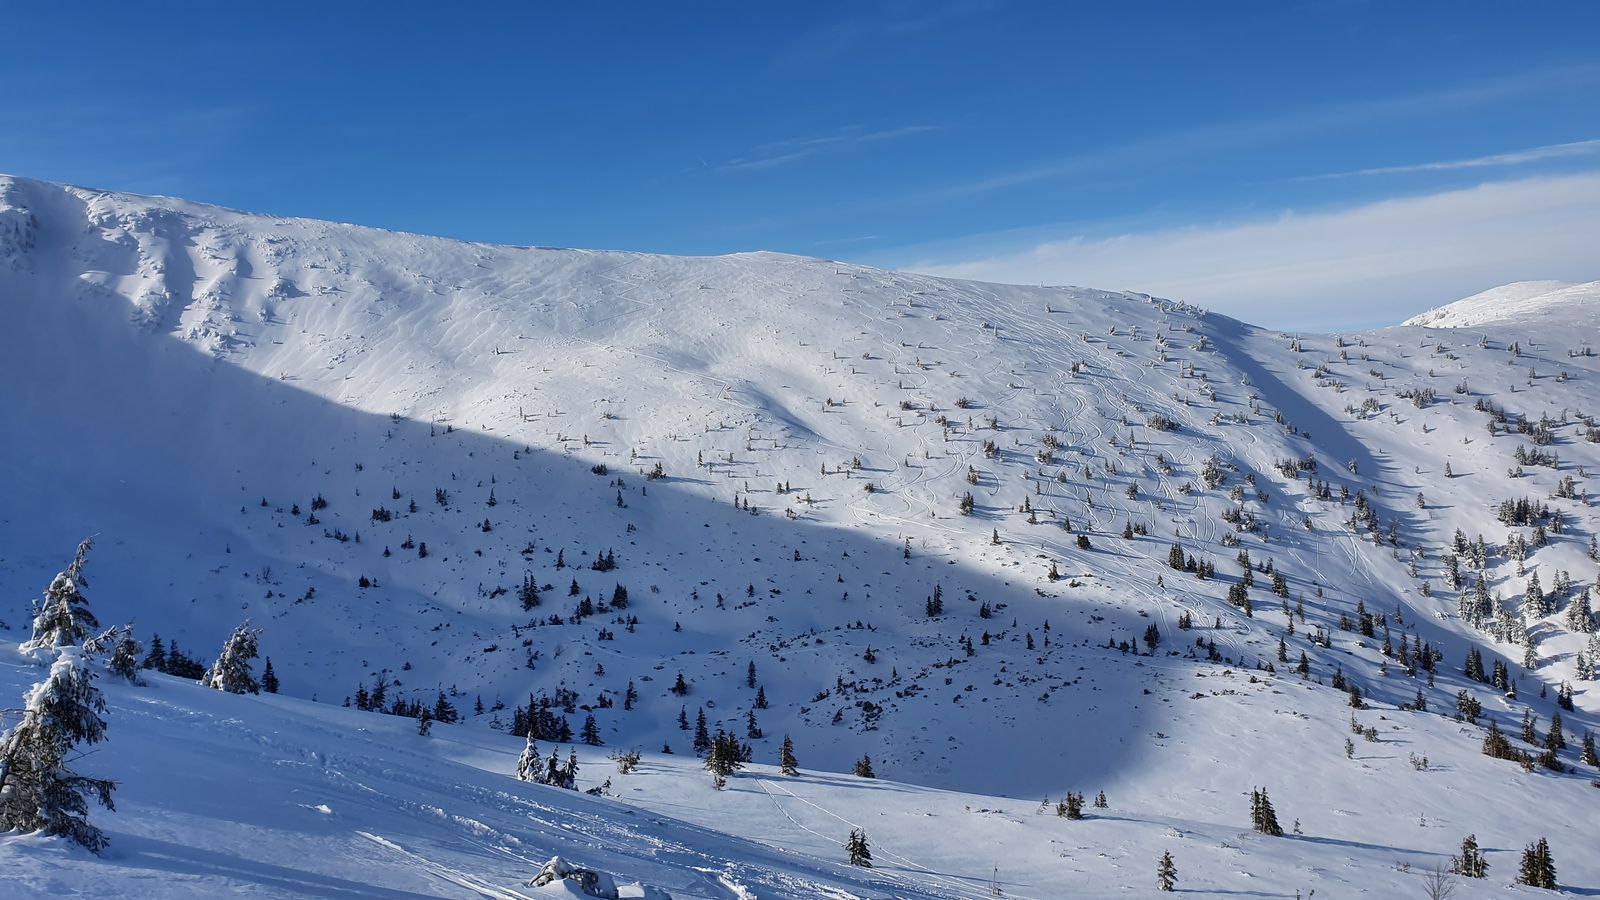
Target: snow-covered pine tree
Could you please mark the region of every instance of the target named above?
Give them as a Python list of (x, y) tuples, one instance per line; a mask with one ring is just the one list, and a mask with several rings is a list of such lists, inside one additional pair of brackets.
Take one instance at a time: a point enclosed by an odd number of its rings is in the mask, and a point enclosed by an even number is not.
[(36, 606), (31, 638), (18, 647), (25, 653), (41, 649), (51, 649), (82, 642), (100, 623), (87, 607), (87, 601), (80, 589), (88, 584), (82, 571), (86, 562), (87, 554), (92, 547), (92, 539), (86, 539), (79, 544), (74, 560), (65, 571), (57, 574), (47, 588), (41, 602)]
[(530, 731), (525, 746), (518, 759), (516, 774), (519, 780), (533, 782), (538, 782), (542, 780), (543, 768), (541, 757), (533, 736)]
[(250, 660), (257, 658), (259, 630), (251, 629), (248, 620), (236, 628), (227, 640), (215, 663), (206, 672), (201, 682), (211, 688), (236, 694), (259, 693), (261, 687), (250, 672)]
[(27, 692), (21, 720), (0, 739), (0, 830), (38, 832), (67, 838), (97, 853), (109, 843), (102, 832), (87, 822), (88, 798), (93, 797), (101, 806), (112, 810), (113, 781), (76, 774), (67, 767), (67, 754), (80, 743), (93, 744), (105, 738), (104, 700), (92, 683), (93, 674), (78, 647), (61, 647), (48, 677)]
[(144, 684), (139, 674), (140, 666), (139, 658), (143, 648), (132, 638), (130, 626), (124, 626), (120, 638), (115, 645), (107, 665), (108, 669), (111, 673), (136, 685)]
[(1586, 587), (1579, 591), (1578, 595), (1568, 606), (1566, 619), (1568, 629), (1576, 633), (1592, 633), (1594, 629), (1594, 617), (1590, 599), (1590, 590)]
[(576, 779), (579, 769), (578, 761), (575, 750), (569, 749), (569, 755), (561, 773), (560, 785), (569, 790), (576, 790)]

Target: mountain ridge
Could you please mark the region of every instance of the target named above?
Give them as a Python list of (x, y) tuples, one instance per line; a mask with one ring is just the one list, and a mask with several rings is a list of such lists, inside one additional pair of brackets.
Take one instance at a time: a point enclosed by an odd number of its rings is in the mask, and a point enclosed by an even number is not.
[[(576, 731), (591, 716), (607, 748), (639, 747), (680, 780), (692, 749), (677, 716), (734, 731), (766, 762), (787, 732), (809, 768), (843, 773), (866, 753), (885, 782), (1024, 798), (1104, 787), (1130, 815), (1115, 859), (1151, 854), (1180, 814), (1202, 835), (1225, 834), (1242, 791), (1269, 773), (1276, 799), (1304, 813), (1322, 845), (1253, 849), (1275, 890), (1311, 880), (1371, 891), (1391, 884), (1391, 852), (1420, 865), (1468, 829), (1508, 847), (1532, 840), (1537, 810), (1472, 821), (1453, 792), (1525, 793), (1576, 817), (1584, 776), (1523, 771), (1476, 753), (1482, 729), (1448, 717), (1465, 689), (1505, 726), (1530, 707), (1547, 720), (1555, 705), (1538, 694), (1575, 684), (1568, 728), (1593, 727), (1593, 682), (1576, 676), (1595, 644), (1571, 612), (1596, 579), (1587, 473), (1600, 464), (1590, 399), (1599, 368), (1567, 323), (1549, 318), (1498, 325), (1484, 337), (1405, 327), (1333, 336), (1272, 332), (1176, 302), (1121, 292), (971, 283), (763, 252), (699, 258), (500, 247), (209, 209), (0, 179), (0, 381), (20, 386), (0, 427), (0, 469), (18, 476), (0, 523), (0, 593), (33, 596), (81, 536), (100, 534), (92, 568), (97, 611), (206, 656), (241, 619), (257, 624), (287, 695), (337, 705), (377, 684), (409, 703), (451, 697), (465, 721), (437, 728), (483, 744), (468, 756), (504, 773), (513, 709), (543, 696)], [(1450, 760), (1450, 770), (1422, 775), (1397, 754), (1356, 763), (1338, 752), (1351, 710), (1334, 680), (1358, 684), (1385, 743), (1405, 741)], [(826, 853), (822, 838), (753, 811), (786, 804), (735, 778), (730, 794), (693, 794), (693, 816), (738, 808), (743, 826)], [(1055, 841), (1084, 841), (1046, 821), (972, 833), (1038, 841), (1012, 894), (1048, 896)], [(1388, 792), (1452, 822), (1449, 837), (1363, 836), (1389, 814)], [(1509, 668), (1521, 699), (1464, 675), (1458, 663), (1470, 648)], [(1193, 843), (1187, 850), (1220, 891), (1251, 883)], [(1554, 835), (1575, 878), (1593, 879), (1573, 828)], [(1497, 504), (1531, 496), (1545, 512), (1506, 520)], [(1285, 765), (1283, 749), (1318, 761), (1318, 784)], [(910, 844), (922, 825), (906, 810), (892, 834)], [(681, 804), (685, 797), (640, 786), (641, 803)], [(531, 578), (541, 602), (523, 610), (517, 590)], [(1529, 592), (1529, 572), (1543, 572), (1550, 602)], [(1074, 857), (1104, 878), (1123, 866)], [(1433, 672), (1415, 662), (1423, 645), (1440, 654)], [(961, 871), (987, 872), (976, 850)], [(0, 615), (20, 639), (21, 613)], [(1358, 788), (1381, 773), (1385, 793)]]

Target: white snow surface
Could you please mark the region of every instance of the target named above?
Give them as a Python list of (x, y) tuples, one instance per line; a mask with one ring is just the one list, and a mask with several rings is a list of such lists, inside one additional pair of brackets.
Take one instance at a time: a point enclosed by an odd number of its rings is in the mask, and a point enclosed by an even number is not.
[(1502, 324), (1553, 319), (1567, 321), (1589, 331), (1591, 338), (1600, 332), (1600, 281), (1577, 284), (1558, 281), (1523, 281), (1500, 286), (1415, 316), (1405, 321), (1404, 325), (1443, 328), (1470, 328), (1490, 324)]
[[(284, 686), (279, 696), (230, 696), (155, 674), (142, 689), (106, 678), (108, 739), (76, 764), (119, 783), (116, 812), (92, 811), (113, 842), (100, 858), (33, 835), (0, 837), (10, 896), (516, 896), (550, 856), (613, 875), (625, 897), (840, 897), (1151, 896), (1163, 850), (1195, 896), (1411, 896), (1469, 832), (1489, 851), (1490, 878), (1462, 884), (1459, 897), (1541, 895), (1510, 886), (1522, 847), (1547, 836), (1565, 887), (1600, 891), (1591, 845), (1596, 771), (1577, 761), (1577, 738), (1600, 713), (1592, 681), (1573, 681), (1591, 635), (1568, 628), (1567, 605), (1598, 578), (1589, 475), (1599, 467), (1594, 302), (1549, 302), (1454, 333), (1455, 318), (1352, 335), (1282, 334), (1143, 294), (969, 283), (760, 252), (707, 259), (479, 245), (0, 177), (0, 380), (9, 402), (0, 426), (0, 590), (1, 694), (19, 697), (45, 670), (16, 654), (35, 598), (85, 535), (96, 536), (84, 591), (97, 615), (208, 661), (247, 617)], [(580, 789), (611, 781), (609, 799), (516, 782), (511, 706), (571, 690), (573, 730), (592, 713), (606, 745), (580, 748)], [(1483, 727), (1454, 719), (1456, 692), (1468, 689), (1515, 742), (1524, 708), (1547, 729), (1563, 681), (1575, 689), (1561, 774), (1482, 756)], [(1482, 574), (1535, 652), (1466, 623), (1442, 573), (1456, 529), (1495, 547)], [(715, 791), (677, 723), (680, 711), (746, 738), (750, 662), (766, 698), (752, 764)], [(443, 690), (466, 716), (420, 737), (412, 720), (342, 706), (382, 676), (394, 696), (430, 703)], [(1495, 507), (1524, 496), (1547, 505), (1546, 542), (1514, 560)], [(1256, 570), (1250, 615), (1227, 602), (1242, 550), (1286, 576), (1286, 599)], [(1384, 629), (1442, 651), (1433, 682), (1382, 654)], [(1469, 646), (1509, 666), (1519, 697), (1461, 675)], [(1523, 587), (1536, 571), (1547, 593), (1562, 570), (1574, 584), (1547, 616), (1524, 616)], [(1251, 788), (1269, 789), (1286, 837), (1249, 832)], [(1110, 805), (1074, 822), (1052, 812), (1065, 792), (1105, 793)], [(866, 829), (877, 868), (846, 867), (841, 845), (853, 825)], [(1218, 569), (1209, 581), (1166, 567), (1172, 543)], [(1359, 490), (1378, 516), (1379, 534), (1349, 527)], [(605, 755), (629, 747), (645, 752), (639, 772), (621, 776)], [(783, 735), (794, 738), (802, 775), (775, 770)], [(1373, 637), (1339, 627), (1361, 609), (1381, 618)], [(1370, 708), (1352, 712), (1334, 672), (1361, 686)], [(531, 613), (515, 601), (525, 574), (544, 587)], [(1517, 447), (1555, 454), (1548, 464), (1516, 462)], [(869, 753), (878, 779), (843, 775)], [(1485, 405), (1508, 412), (1491, 437)], [(945, 613), (925, 614), (936, 585)]]

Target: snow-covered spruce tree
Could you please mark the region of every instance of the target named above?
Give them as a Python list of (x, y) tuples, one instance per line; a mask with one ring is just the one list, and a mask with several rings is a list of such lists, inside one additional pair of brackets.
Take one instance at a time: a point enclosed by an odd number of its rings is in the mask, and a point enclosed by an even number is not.
[(526, 744), (518, 760), (516, 773), (519, 780), (533, 782), (540, 782), (543, 775), (542, 761), (531, 731), (527, 738)]
[(17, 725), (0, 738), (0, 831), (38, 832), (67, 838), (98, 854), (108, 843), (106, 836), (87, 821), (89, 797), (111, 810), (114, 782), (77, 774), (68, 768), (68, 755), (78, 743), (93, 744), (105, 738), (104, 700), (92, 683), (93, 673), (78, 647), (61, 647), (48, 677), (25, 694), (25, 710)]
[(115, 645), (107, 665), (109, 672), (135, 685), (140, 685), (144, 683), (139, 673), (140, 669), (139, 659), (143, 648), (132, 638), (131, 627), (123, 626), (120, 639)]
[(91, 630), (99, 627), (98, 619), (87, 609), (87, 600), (80, 590), (88, 583), (82, 572), (88, 552), (92, 547), (92, 540), (86, 539), (78, 546), (75, 558), (65, 571), (57, 574), (47, 588), (42, 600), (35, 609), (31, 638), (18, 648), (25, 653), (41, 649), (50, 649), (79, 643), (90, 635)]
[(798, 775), (798, 761), (794, 754), (793, 745), (789, 736), (785, 735), (782, 744), (780, 756), (780, 770), (783, 775)]
[(235, 629), (226, 641), (216, 661), (205, 673), (201, 680), (207, 687), (236, 694), (259, 693), (261, 687), (250, 672), (250, 660), (257, 658), (259, 630), (251, 629), (248, 620)]

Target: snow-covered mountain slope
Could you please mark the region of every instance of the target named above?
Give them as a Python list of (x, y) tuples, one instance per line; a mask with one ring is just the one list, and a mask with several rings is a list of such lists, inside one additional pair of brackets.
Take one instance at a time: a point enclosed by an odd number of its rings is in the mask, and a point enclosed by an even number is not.
[[(378, 716), (285, 698), (239, 698), (154, 674), (144, 688), (110, 683), (116, 745), (90, 763), (118, 780), (118, 813), (107, 817), (113, 842), (101, 857), (40, 837), (12, 838), (0, 850), (6, 866), (6, 896), (120, 895), (134, 897), (491, 897), (546, 896), (525, 886), (544, 862), (557, 853), (600, 871), (629, 873), (617, 879), (625, 897), (798, 896), (950, 896), (921, 890), (914, 880), (782, 851), (647, 810), (628, 809), (580, 794), (516, 781), (493, 753), (522, 743), (491, 732), (458, 729), (464, 739), (418, 737), (406, 718)], [(6, 646), (0, 681), (10, 694), (38, 675)], [(584, 762), (596, 785), (615, 768), (598, 756)], [(461, 759), (488, 761), (483, 768)]]
[[(279, 696), (233, 696), (153, 673), (140, 688), (104, 677), (111, 710), (109, 739), (77, 766), (117, 780), (116, 812), (93, 815), (112, 841), (100, 857), (38, 835), (0, 839), (7, 897), (384, 897), (536, 898), (549, 895), (526, 884), (551, 855), (613, 875), (624, 898), (980, 898), (994, 895), (1036, 900), (1151, 896), (1155, 861), (1166, 851), (1178, 862), (1181, 888), (1197, 896), (1286, 895), (1315, 888), (1318, 896), (1421, 896), (1422, 875), (1474, 831), (1490, 865), (1490, 878), (1457, 896), (1537, 896), (1507, 890), (1527, 835), (1582, 832), (1591, 819), (1589, 788), (1539, 794), (1544, 777), (1482, 756), (1457, 734), (1466, 727), (1439, 716), (1362, 715), (1379, 736), (1345, 759), (1337, 737), (1348, 713), (1336, 692), (1292, 679), (1272, 683), (1242, 671), (1148, 659), (1152, 691), (1172, 697), (1170, 726), (1189, 738), (1154, 738), (1167, 753), (1153, 772), (1105, 787), (1107, 807), (1086, 803), (1084, 820), (1063, 819), (1038, 798), (997, 798), (811, 770), (783, 776), (774, 764), (754, 763), (716, 791), (693, 756), (647, 753), (633, 774), (620, 774), (604, 748), (578, 747), (580, 789), (606, 788), (606, 799), (518, 781), (511, 774), (523, 741), (486, 728), (440, 726), (420, 737), (410, 721)], [(1255, 782), (1268, 781), (1286, 837), (1253, 834), (1231, 771), (1234, 756), (1251, 761)], [(1570, 843), (1553, 837), (1564, 884), (1592, 885), (1595, 869), (1576, 833)], [(0, 691), (13, 696), (39, 674), (0, 645)], [(845, 864), (840, 845), (853, 826), (867, 833), (875, 865), (865, 871)], [(1429, 757), (1427, 771), (1416, 771), (1401, 752)]]
[(1503, 285), (1415, 316), (1405, 321), (1404, 325), (1443, 328), (1467, 328), (1549, 318), (1570, 322), (1588, 330), (1591, 335), (1600, 330), (1600, 281), (1578, 284), (1556, 281), (1527, 281)]
[[(961, 282), (764, 253), (702, 259), (483, 246), (4, 178), (0, 180), (0, 383), (12, 386), (0, 434), (0, 470), (13, 474), (0, 516), (0, 591), (19, 600), (0, 616), (22, 638), (26, 608), (84, 535), (97, 535), (90, 594), (99, 614), (208, 658), (243, 618), (255, 623), (287, 695), (336, 706), (382, 682), (388, 697), (431, 704), (442, 691), (468, 715), (439, 740), (485, 742), (506, 772), (519, 742), (495, 734), (535, 694), (578, 730), (590, 715), (605, 746), (692, 752), (679, 716), (735, 731), (766, 764), (789, 733), (809, 771), (846, 772), (864, 753), (896, 788), (842, 778), (822, 806), (851, 817), (903, 789), (922, 802), (939, 790), (1029, 800), (1103, 788), (1137, 822), (1116, 868), (1083, 867), (1144, 894), (1167, 829), (1223, 836), (1186, 850), (1200, 891), (1347, 885), (1388, 897), (1404, 875), (1391, 866), (1449, 852), (1465, 833), (1494, 834), (1503, 885), (1523, 843), (1548, 835), (1567, 883), (1600, 887), (1600, 870), (1579, 855), (1593, 771), (1564, 750), (1565, 775), (1478, 756), (1483, 727), (1451, 720), (1461, 689), (1513, 731), (1526, 708), (1547, 725), (1561, 684), (1573, 684), (1568, 738), (1595, 724), (1590, 637), (1570, 611), (1597, 576), (1587, 475), (1600, 463), (1588, 308), (1561, 304), (1468, 334), (1407, 327), (1350, 335), (1283, 335), (1144, 295)], [(771, 847), (844, 839), (784, 805), (769, 803), (729, 826)], [(1264, 785), (1308, 827), (1293, 849), (1240, 840), (1251, 786)], [(1080, 861), (1113, 841), (1044, 816), (1009, 831), (953, 831), (958, 841), (1072, 840), (1056, 850)], [(1360, 685), (1387, 759), (1344, 758), (1350, 711), (1335, 679)], [(716, 828), (755, 788), (710, 789), (660, 811)], [(1051, 856), (1008, 892), (1043, 897), (1073, 869)], [(1504, 665), (1518, 696), (1462, 674), (1468, 648)], [(906, 824), (898, 854), (944, 872), (925, 828)], [(982, 889), (989, 871), (976, 849), (948, 873)], [(1413, 771), (1400, 744), (1449, 762), (1449, 773)], [(1215, 578), (1168, 568), (1174, 543)], [(827, 836), (801, 839), (777, 818), (782, 810)], [(1409, 833), (1420, 808), (1449, 829)], [(1528, 812), (1488, 814), (1491, 791)], [(531, 611), (517, 597), (526, 578), (542, 587)], [(1423, 644), (1440, 654), (1431, 679), (1417, 661)], [(1475, 541), (1484, 536), (1481, 603)]]

